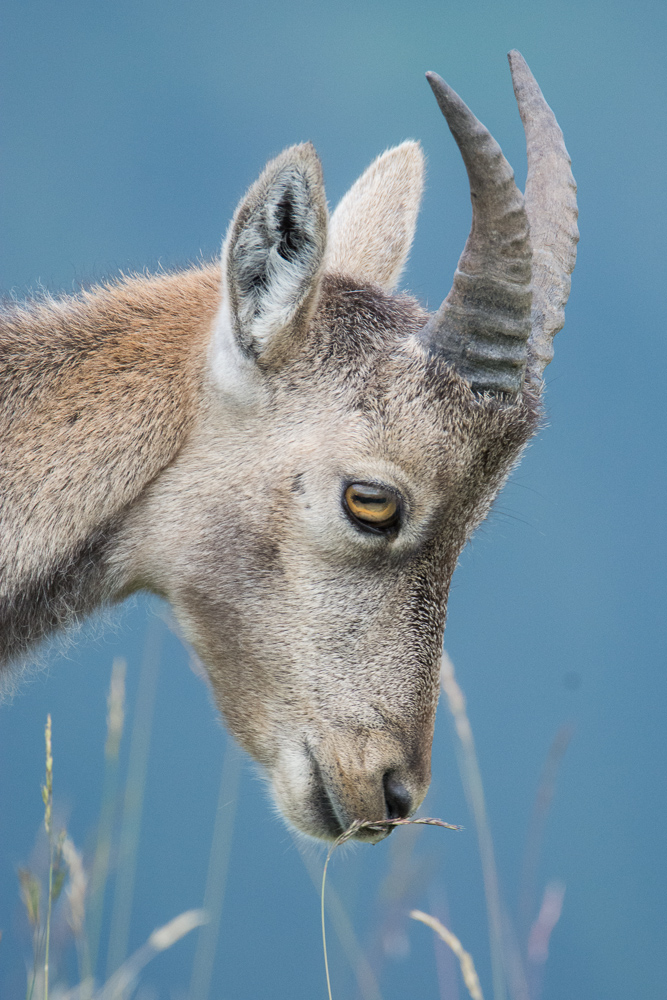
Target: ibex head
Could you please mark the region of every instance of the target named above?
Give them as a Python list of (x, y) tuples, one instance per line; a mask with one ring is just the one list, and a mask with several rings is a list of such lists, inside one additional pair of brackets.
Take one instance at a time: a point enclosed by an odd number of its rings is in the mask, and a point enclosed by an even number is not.
[(135, 513), (143, 537), (141, 573), (170, 600), (184, 631), (208, 670), (219, 706), (240, 742), (269, 773), (280, 809), (297, 827), (318, 837), (335, 837), (354, 819), (406, 816), (419, 805), (427, 789), (448, 586), (461, 548), (488, 508), (537, 425), (542, 370), (551, 356), (551, 338), (561, 326), (577, 239), (575, 189), (560, 129), (520, 54), (511, 54), (513, 79), (528, 142), (529, 174), (525, 199), (497, 143), (451, 89), (433, 73), (427, 77), (462, 153), (471, 184), (474, 223), (449, 294), (438, 312), (430, 318), (413, 299), (393, 293), (411, 244), (422, 188), (422, 155), (416, 143), (406, 143), (376, 159), (328, 219), (319, 160), (310, 145), (292, 147), (270, 163), (238, 207), (223, 248), (223, 295), (210, 350), (210, 387), (196, 432)]
[[(416, 143), (407, 142), (377, 159), (328, 218), (319, 160), (309, 144), (290, 148), (269, 164), (238, 207), (224, 245), (221, 272), (205, 269), (101, 291), (83, 301), (104, 325), (104, 341), (81, 362), (83, 375), (48, 417), (56, 429), (39, 439), (19, 408), (14, 423), (36, 456), (57, 441), (75, 441), (80, 463), (66, 466), (48, 456), (48, 474), (26, 485), (25, 465), (15, 464), (16, 509), (29, 510), (32, 564), (21, 531), (14, 531), (11, 577), (27, 580), (11, 607), (20, 608), (13, 646), (20, 649), (23, 632), (54, 627), (71, 612), (143, 587), (164, 595), (207, 670), (215, 697), (233, 733), (270, 776), (278, 805), (297, 828), (319, 837), (334, 838), (354, 820), (405, 817), (418, 806), (427, 790), (448, 587), (460, 552), (538, 426), (542, 368), (550, 361), (552, 335), (561, 327), (577, 239), (575, 189), (560, 128), (521, 56), (513, 52), (510, 66), (528, 144), (528, 181), (524, 198), (496, 141), (438, 76), (427, 76), (464, 159), (470, 181), (474, 222), (450, 294), (431, 317), (412, 298), (393, 294), (412, 240), (422, 187), (422, 155)], [(181, 377), (177, 363), (163, 359), (157, 325), (181, 346), (190, 315), (197, 332), (183, 405), (173, 387)], [(53, 511), (68, 493), (68, 561), (56, 551)], [(86, 408), (98, 405), (100, 377), (118, 423), (100, 430)], [(69, 304), (45, 310), (48, 337), (78, 315)], [(57, 340), (51, 378), (66, 386), (75, 367), (61, 362)], [(47, 377), (27, 375), (30, 398), (40, 400)], [(30, 566), (50, 562), (48, 587)], [(55, 595), (35, 626), (40, 594)], [(94, 384), (80, 382), (97, 355)], [(69, 597), (55, 599), (78, 573)], [(111, 456), (101, 473), (99, 450)]]

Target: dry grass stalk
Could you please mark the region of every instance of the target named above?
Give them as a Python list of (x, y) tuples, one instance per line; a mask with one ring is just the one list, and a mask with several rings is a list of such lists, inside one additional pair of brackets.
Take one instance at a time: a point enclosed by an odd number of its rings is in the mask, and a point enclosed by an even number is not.
[[(383, 1000), (375, 973), (358, 939), (352, 922), (335, 888), (329, 884), (327, 888), (326, 901), (326, 908), (330, 921), (333, 925), (340, 944), (349, 964), (355, 975), (361, 1000)], [(321, 874), (318, 862), (309, 849), (311, 845), (307, 845), (295, 834), (294, 841), (309, 875), (317, 891), (321, 891)]]
[[(52, 723), (49, 713), (45, 729), (45, 784), (40, 788), (44, 807), (44, 823), (48, 844), (48, 887), (45, 928), (42, 933), (40, 909), (41, 886), (39, 878), (27, 869), (19, 869), (18, 875), (22, 900), (33, 932), (33, 961), (32, 978), (28, 981), (27, 1000), (32, 1000), (38, 980), (40, 993), (44, 1000), (48, 1000), (51, 921), (53, 905), (57, 902), (65, 881), (66, 867), (63, 850), (65, 839), (64, 829), (55, 839), (53, 828), (53, 778)], [(38, 967), (43, 954), (43, 969)]]
[(181, 914), (165, 925), (153, 931), (144, 945), (139, 948), (134, 954), (121, 965), (96, 995), (94, 1000), (123, 1000), (130, 992), (144, 966), (159, 953), (171, 947), (179, 940), (191, 931), (206, 922), (206, 914), (201, 910), (190, 910)]
[(126, 660), (117, 656), (113, 661), (109, 692), (107, 700), (107, 738), (105, 748), (105, 756), (109, 759), (117, 759), (124, 725), (125, 692)]
[(506, 1000), (506, 971), (503, 944), (503, 920), (499, 886), (493, 844), (487, 817), (483, 787), (472, 731), (466, 710), (466, 699), (456, 680), (453, 663), (443, 649), (441, 668), (441, 685), (446, 697), (459, 740), (460, 752), (457, 756), (465, 793), (476, 824), (482, 867), (488, 918), (494, 1000)]
[(207, 922), (198, 935), (188, 997), (192, 1000), (205, 1000), (209, 997), (219, 933), (237, 804), (242, 765), (241, 753), (228, 736), (222, 765), (218, 801), (211, 845), (204, 897), (204, 911), (207, 916)]
[(163, 951), (170, 948), (194, 929), (206, 923), (206, 916), (203, 910), (190, 910), (181, 914), (166, 924), (154, 930), (145, 943), (124, 962), (99, 990), (95, 991), (92, 981), (85, 982), (61, 995), (58, 1000), (82, 1000), (89, 995), (94, 1000), (121, 1000), (133, 991), (140, 973), (148, 962)]
[(407, 828), (403, 835), (392, 837), (388, 847), (388, 864), (385, 875), (378, 886), (377, 895), (378, 917), (369, 941), (369, 960), (378, 978), (382, 975), (386, 961), (406, 959), (410, 952), (408, 911), (416, 905), (419, 898), (431, 883), (437, 863), (436, 858), (431, 852), (421, 854), (415, 849), (424, 830), (423, 826), (415, 825)]
[(421, 817), (416, 819), (402, 819), (370, 821), (363, 821), (355, 820), (330, 846), (324, 865), (321, 887), (321, 922), (324, 960), (328, 994), (329, 1000), (332, 1000), (332, 996), (326, 939), (325, 910), (325, 891), (328, 866), (333, 853), (338, 847), (352, 838), (361, 830), (368, 830), (372, 832), (379, 832), (392, 829), (393, 827), (411, 825), (423, 825), (436, 826), (452, 830), (462, 830), (460, 826), (450, 824), (436, 818)]
[[(67, 873), (70, 877), (65, 888), (69, 908), (68, 923), (78, 943), (85, 940), (85, 904), (87, 877), (80, 854), (64, 829), (55, 838), (53, 827), (53, 766), (51, 717), (49, 714), (45, 730), (46, 774), (42, 794), (45, 811), (44, 820), (49, 852), (48, 894), (45, 929), (42, 933), (40, 909), (41, 884), (39, 878), (27, 869), (18, 869), (21, 895), (33, 933), (34, 964), (27, 990), (27, 1000), (49, 1000), (49, 956), (51, 912), (64, 886)], [(84, 976), (78, 986), (66, 992), (54, 986), (60, 1000), (122, 1000), (133, 991), (141, 970), (153, 957), (169, 948), (191, 931), (207, 922), (207, 914), (202, 910), (191, 910), (183, 913), (152, 933), (144, 944), (97, 990), (92, 975)], [(122, 727), (122, 685), (112, 681), (109, 709), (109, 728), (115, 728), (111, 738), (116, 744), (116, 756)], [(116, 681), (120, 675), (120, 669), (115, 662), (114, 670)]]
[(419, 910), (411, 910), (410, 917), (419, 921), (430, 927), (452, 951), (459, 960), (462, 976), (467, 989), (472, 1000), (484, 1000), (483, 995), (472, 957), (462, 946), (460, 940), (437, 919)]
[(149, 625), (137, 692), (130, 744), (129, 759), (118, 850), (118, 861), (107, 958), (107, 979), (122, 965), (127, 954), (134, 888), (151, 733), (155, 695), (158, 675), (161, 638), (160, 623), (154, 619)]
[(564, 755), (572, 738), (574, 730), (570, 723), (559, 728), (550, 746), (542, 771), (528, 828), (520, 885), (518, 912), (518, 925), (521, 942), (524, 947), (528, 936), (535, 901), (538, 867), (546, 822), (554, 795), (557, 775)]
[(114, 818), (117, 804), (118, 782), (118, 760), (124, 722), (126, 661), (121, 658), (114, 658), (112, 666), (110, 685), (107, 700), (107, 734), (105, 746), (105, 765), (101, 806), (97, 834), (97, 839), (90, 880), (90, 897), (88, 921), (88, 948), (84, 950), (84, 965), (81, 978), (86, 979), (94, 976), (97, 963), (105, 895), (109, 871)]
[(549, 952), (549, 944), (552, 933), (561, 916), (565, 893), (565, 887), (563, 883), (554, 881), (549, 883), (545, 889), (539, 913), (531, 929), (528, 942), (528, 958), (533, 963), (543, 965), (547, 960)]
[(69, 873), (69, 879), (66, 891), (66, 895), (69, 906), (69, 912), (68, 923), (76, 939), (80, 938), (84, 931), (85, 907), (85, 901), (88, 884), (88, 877), (85, 871), (81, 854), (76, 848), (70, 837), (65, 837), (63, 844), (63, 857)]
[(49, 984), (49, 965), (50, 931), (53, 894), (53, 875), (54, 863), (52, 837), (52, 826), (53, 776), (52, 735), (51, 717), (49, 713), (45, 729), (46, 769), (45, 784), (42, 788), (42, 796), (45, 807), (45, 828), (49, 841), (49, 873), (48, 894), (44, 960), (44, 1000), (48, 1000)]
[(31, 1000), (35, 987), (38, 971), (38, 962), (40, 947), (40, 909), (41, 883), (34, 874), (27, 869), (19, 868), (18, 873), (20, 888), (20, 893), (33, 934), (33, 959), (32, 976), (27, 994), (27, 1000)]
[(52, 744), (52, 725), (50, 713), (48, 715), (45, 731), (46, 765), (45, 784), (42, 788), (42, 797), (45, 808), (45, 816), (44, 820), (46, 833), (50, 838), (51, 830), (53, 788), (53, 767)]

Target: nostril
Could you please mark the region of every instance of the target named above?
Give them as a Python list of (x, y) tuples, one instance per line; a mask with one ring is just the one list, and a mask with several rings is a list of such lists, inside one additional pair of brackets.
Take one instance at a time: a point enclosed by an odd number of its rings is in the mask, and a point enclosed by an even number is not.
[(412, 807), (412, 798), (408, 790), (396, 777), (392, 772), (386, 772), (383, 782), (385, 799), (387, 811), (387, 818), (392, 819), (403, 819), (409, 817)]

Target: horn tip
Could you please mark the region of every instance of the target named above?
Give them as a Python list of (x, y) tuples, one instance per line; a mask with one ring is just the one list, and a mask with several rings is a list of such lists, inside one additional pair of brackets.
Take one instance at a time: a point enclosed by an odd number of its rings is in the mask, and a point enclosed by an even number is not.
[(508, 59), (513, 82), (515, 86), (529, 86), (536, 88), (537, 84), (533, 75), (524, 57), (517, 49), (513, 49), (508, 54)]
[(444, 80), (434, 71), (426, 71), (425, 76), (431, 88), (435, 93), (437, 89), (448, 89)]
[(448, 121), (453, 107), (457, 106), (461, 103), (460, 99), (452, 89), (440, 75), (432, 71), (428, 71), (425, 75), (430, 87), (443, 114)]

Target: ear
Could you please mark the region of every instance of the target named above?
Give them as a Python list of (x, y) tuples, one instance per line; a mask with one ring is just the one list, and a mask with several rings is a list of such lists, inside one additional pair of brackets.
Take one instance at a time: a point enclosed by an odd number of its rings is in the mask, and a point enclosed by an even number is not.
[(302, 144), (288, 149), (269, 163), (237, 208), (223, 248), (223, 305), (239, 346), (245, 355), (272, 361), (285, 352), (302, 332), (315, 304), (327, 238), (327, 210), (320, 161), (311, 144)]
[(383, 154), (374, 161), (343, 198), (330, 220), (327, 270), (346, 273), (362, 281), (377, 283), (388, 292), (395, 288), (407, 259), (414, 235), (423, 187), (424, 159), (419, 143), (407, 141)]

